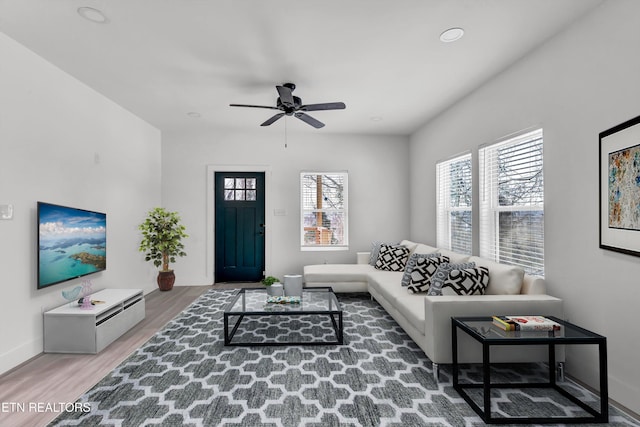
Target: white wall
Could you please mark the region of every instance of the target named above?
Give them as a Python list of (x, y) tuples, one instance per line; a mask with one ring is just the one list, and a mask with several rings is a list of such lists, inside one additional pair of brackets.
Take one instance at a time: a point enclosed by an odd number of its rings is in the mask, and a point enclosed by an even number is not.
[[(640, 1), (623, 0), (607, 3), (426, 125), (411, 137), (411, 182), (433, 182), (435, 161), (471, 148), (477, 160), (477, 145), (491, 142), (505, 135), (535, 125), (542, 125), (544, 132), (545, 166), (545, 263), (549, 292), (565, 301), (565, 315), (570, 320), (607, 337), (610, 397), (636, 412), (640, 412), (640, 369), (636, 366), (640, 353), (640, 331), (637, 327), (637, 313), (640, 300), (640, 258), (599, 249), (598, 218), (598, 133), (640, 114), (640, 57), (637, 53), (640, 45)], [(413, 239), (435, 242), (436, 224), (434, 205), (436, 185), (413, 187), (411, 191), (411, 232)], [(580, 346), (574, 346), (567, 351), (567, 372), (597, 388), (597, 353)]]
[(0, 374), (43, 351), (42, 311), (65, 303), (60, 291), (77, 286), (83, 280), (76, 280), (36, 291), (36, 252), (37, 246), (36, 201), (43, 201), (107, 213), (107, 271), (89, 276), (95, 291), (106, 287), (121, 288), (142, 288), (148, 291), (155, 289), (153, 269), (148, 267), (137, 250), (138, 238), (137, 224), (142, 221), (147, 209), (160, 203), (160, 132), (0, 33), (0, 156), (0, 204), (14, 204), (13, 220), (0, 220), (0, 257), (2, 276), (0, 287)]
[[(278, 276), (300, 273), (305, 264), (329, 262), (355, 262), (356, 251), (368, 251), (373, 239), (401, 240), (409, 234), (409, 212), (402, 208), (408, 205), (408, 137), (340, 135), (321, 133), (296, 133), (291, 131), (298, 123), (289, 124), (288, 147), (284, 147), (283, 127), (260, 128), (256, 122), (256, 131), (243, 133), (212, 130), (189, 134), (163, 133), (163, 154), (162, 193), (163, 203), (166, 208), (179, 211), (190, 235), (185, 246), (188, 257), (178, 259), (176, 266), (176, 285), (213, 283), (213, 237), (210, 225), (212, 219), (207, 204), (211, 169), (266, 170), (267, 273)], [(303, 170), (349, 171), (349, 224), (350, 250), (337, 252), (301, 252), (299, 244), (300, 202), (299, 173)], [(274, 216), (274, 209), (285, 210), (286, 216)]]

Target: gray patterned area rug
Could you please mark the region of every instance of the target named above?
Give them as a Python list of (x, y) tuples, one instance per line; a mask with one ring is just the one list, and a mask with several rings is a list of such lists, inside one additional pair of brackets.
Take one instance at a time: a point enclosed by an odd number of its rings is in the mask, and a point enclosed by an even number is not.
[[(223, 346), (223, 308), (234, 292), (212, 290), (198, 299), (106, 377), (79, 399), (92, 411), (61, 414), (51, 425), (112, 426), (309, 426), (467, 426), (485, 425), (481, 420), (452, 388), (450, 373), (445, 368), (440, 383), (434, 381), (430, 361), (387, 313), (365, 294), (339, 296), (344, 312), (345, 346), (227, 347)], [(507, 416), (543, 409), (548, 416), (580, 414), (581, 410), (570, 403), (531, 389), (496, 391), (496, 410)], [(323, 326), (319, 319), (301, 319), (291, 323), (281, 320), (275, 326), (271, 318), (254, 320), (253, 331), (262, 328), (262, 333), (273, 334), (293, 329), (307, 333), (332, 333), (331, 328)], [(542, 367), (530, 366), (501, 368), (494, 374), (514, 379), (542, 374)], [(623, 426), (638, 425), (630, 418), (611, 407), (610, 424)], [(597, 403), (597, 399), (585, 390), (569, 382), (568, 387), (583, 399)], [(464, 375), (470, 378), (479, 374), (472, 366)]]

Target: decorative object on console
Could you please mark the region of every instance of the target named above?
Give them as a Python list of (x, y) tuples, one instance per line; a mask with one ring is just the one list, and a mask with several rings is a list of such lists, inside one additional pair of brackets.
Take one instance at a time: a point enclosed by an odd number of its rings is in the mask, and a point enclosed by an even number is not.
[(390, 271), (403, 271), (409, 257), (410, 251), (407, 247), (400, 245), (395, 245), (381, 244), (379, 255), (376, 261), (375, 268), (379, 270)]
[(302, 296), (303, 284), (303, 279), (302, 275), (284, 275), (284, 292), (285, 296)]
[(90, 310), (94, 307), (92, 307), (91, 298), (90, 296), (92, 292), (92, 286), (93, 286), (91, 282), (87, 280), (82, 282), (82, 302), (80, 306), (81, 309), (86, 310)]
[(177, 212), (170, 212), (162, 208), (156, 207), (148, 212), (147, 217), (143, 223), (139, 225), (139, 229), (142, 233), (142, 239), (139, 248), (139, 252), (145, 252), (145, 261), (152, 261), (156, 267), (162, 266), (157, 279), (158, 286), (161, 291), (167, 291), (172, 289), (175, 282), (175, 275), (173, 270), (169, 268), (170, 263), (176, 263), (176, 257), (181, 257), (186, 256), (182, 239), (188, 237), (185, 226), (181, 224), (181, 220)]
[(448, 263), (444, 263), (439, 265), (437, 270), (434, 274), (431, 279), (430, 286), (428, 292), (428, 296), (437, 296), (442, 295), (442, 288), (445, 282), (449, 276), (450, 272), (455, 269), (460, 269), (475, 268), (476, 266), (475, 262), (468, 262), (470, 263), (452, 264)]
[(74, 301), (77, 299), (80, 294), (81, 289), (82, 291), (82, 286), (79, 285), (70, 290), (63, 290), (61, 293), (64, 298), (71, 304), (69, 305), (73, 305)]
[(600, 225), (600, 248), (619, 252), (640, 257), (640, 209), (637, 204), (640, 197), (640, 129), (640, 116), (600, 133), (599, 159)]

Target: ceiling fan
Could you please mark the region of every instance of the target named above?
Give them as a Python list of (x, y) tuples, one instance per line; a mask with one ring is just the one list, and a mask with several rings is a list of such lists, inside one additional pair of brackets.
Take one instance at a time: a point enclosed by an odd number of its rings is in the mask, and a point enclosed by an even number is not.
[(279, 96), (277, 99), (276, 106), (265, 106), (241, 104), (230, 104), (230, 106), (237, 107), (264, 108), (283, 111), (280, 113), (276, 114), (260, 125), (267, 127), (284, 116), (293, 116), (316, 128), (321, 128), (325, 126), (323, 123), (305, 113), (311, 111), (346, 109), (344, 102), (337, 102), (303, 105), (300, 97), (291, 95), (296, 86), (292, 83), (286, 83), (281, 86), (276, 86)]

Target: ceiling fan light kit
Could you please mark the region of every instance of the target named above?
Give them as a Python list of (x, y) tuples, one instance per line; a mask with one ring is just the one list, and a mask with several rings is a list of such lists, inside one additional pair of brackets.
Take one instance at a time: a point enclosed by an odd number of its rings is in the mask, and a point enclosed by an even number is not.
[(276, 101), (276, 106), (266, 106), (243, 104), (230, 104), (230, 106), (235, 107), (263, 108), (267, 109), (280, 110), (281, 112), (274, 115), (261, 124), (261, 126), (268, 126), (285, 116), (293, 116), (310, 125), (316, 128), (323, 128), (325, 124), (304, 112), (315, 111), (332, 110), (345, 109), (346, 105), (342, 102), (337, 102), (314, 104), (303, 105), (300, 97), (293, 96), (292, 92), (297, 87), (292, 83), (287, 83), (276, 87), (279, 96)]

